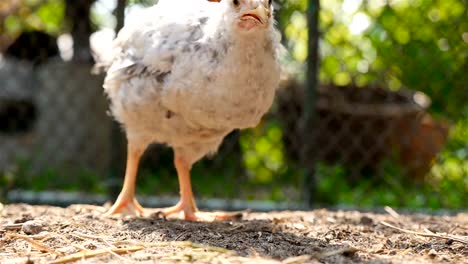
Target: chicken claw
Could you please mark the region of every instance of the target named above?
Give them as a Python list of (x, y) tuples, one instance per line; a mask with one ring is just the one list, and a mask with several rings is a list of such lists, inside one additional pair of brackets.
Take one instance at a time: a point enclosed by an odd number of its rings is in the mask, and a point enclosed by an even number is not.
[(119, 197), (117, 200), (113, 205), (105, 214), (105, 216), (109, 216), (117, 214), (128, 215), (134, 215), (139, 216), (143, 215), (144, 211), (144, 209), (135, 198), (131, 199), (127, 199)]
[(178, 218), (180, 218), (189, 221), (209, 222), (229, 220), (240, 220), (243, 216), (243, 212), (202, 212), (197, 209), (193, 210), (189, 208), (185, 209), (180, 201), (177, 205), (171, 207), (165, 208), (152, 214), (151, 213), (151, 217), (156, 218), (165, 218), (175, 214), (179, 214)]

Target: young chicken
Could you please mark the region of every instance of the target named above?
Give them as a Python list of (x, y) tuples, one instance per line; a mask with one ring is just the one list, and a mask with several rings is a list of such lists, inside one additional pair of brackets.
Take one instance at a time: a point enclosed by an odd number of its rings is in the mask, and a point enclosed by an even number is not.
[(228, 213), (208, 213), (198, 211), (192, 192), (190, 173), (191, 165), (206, 155), (216, 152), (224, 137), (234, 129), (242, 129), (256, 126), (271, 105), (280, 79), (280, 66), (278, 60), (278, 53), (280, 46), (280, 35), (274, 26), (272, 0), (223, 0), (218, 3), (211, 3), (205, 0), (163, 1), (147, 10), (147, 14), (139, 22), (123, 28), (114, 43), (114, 57), (104, 83), (104, 89), (111, 102), (111, 111), (116, 120), (122, 124), (125, 129), (128, 141), (128, 153), (125, 178), (122, 191), (107, 214), (125, 213), (130, 214), (142, 214), (143, 209), (135, 198), (135, 185), (139, 160), (147, 145), (154, 142), (166, 144), (174, 149), (174, 163), (178, 175), (180, 190), (180, 200), (175, 206), (162, 210), (164, 216), (182, 212), (186, 220), (205, 221), (228, 219)]

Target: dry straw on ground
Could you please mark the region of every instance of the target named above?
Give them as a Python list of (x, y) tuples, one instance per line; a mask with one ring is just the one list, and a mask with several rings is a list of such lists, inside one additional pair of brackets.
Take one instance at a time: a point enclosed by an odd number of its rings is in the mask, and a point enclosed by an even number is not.
[[(106, 218), (102, 216), (104, 209), (98, 206), (76, 205), (65, 208), (17, 204), (0, 206), (0, 263), (157, 263), (342, 263), (468, 263), (468, 214), (462, 213), (441, 216), (418, 214), (400, 214), (390, 208), (385, 208), (387, 213), (381, 214), (368, 212), (316, 210), (308, 212), (290, 212), (248, 213), (241, 221), (206, 223), (195, 223), (172, 219), (161, 219), (143, 217)], [(35, 228), (25, 230), (26, 224)]]

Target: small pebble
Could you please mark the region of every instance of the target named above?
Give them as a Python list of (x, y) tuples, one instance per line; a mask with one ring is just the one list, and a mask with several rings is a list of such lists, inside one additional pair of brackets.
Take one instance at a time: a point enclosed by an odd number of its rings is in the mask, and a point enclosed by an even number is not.
[(44, 227), (43, 223), (35, 220), (31, 220), (23, 223), (22, 227), (22, 231), (26, 234), (30, 235), (34, 235), (40, 233), (42, 230), (43, 232)]
[(301, 230), (305, 229), (305, 226), (301, 223), (294, 223), (293, 226), (295, 228)]
[(21, 218), (15, 219), (14, 222), (15, 224), (19, 223), (23, 223), (34, 219), (31, 214), (26, 213), (21, 215)]
[(362, 216), (360, 220), (360, 223), (364, 225), (369, 225), (373, 224), (373, 219), (370, 218), (366, 216)]

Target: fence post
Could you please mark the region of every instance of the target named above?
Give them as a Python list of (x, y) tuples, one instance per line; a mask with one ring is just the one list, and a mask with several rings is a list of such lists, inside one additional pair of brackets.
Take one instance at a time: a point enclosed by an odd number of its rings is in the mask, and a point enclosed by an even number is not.
[(127, 2), (127, 0), (117, 0), (117, 5), (114, 12), (115, 13), (116, 21), (116, 25), (115, 29), (116, 33), (117, 34), (120, 29), (123, 28), (125, 19), (125, 10)]
[(315, 178), (315, 155), (312, 155), (313, 148), (316, 147), (314, 134), (315, 109), (316, 95), (319, 84), (318, 80), (319, 60), (319, 29), (318, 20), (320, 4), (320, 0), (309, 0), (307, 11), (308, 39), (308, 53), (306, 74), (305, 87), (305, 94), (303, 123), (303, 142), (305, 143), (301, 158), (304, 169), (305, 169), (303, 191), (305, 205), (310, 208), (314, 204), (315, 200), (316, 179)]

